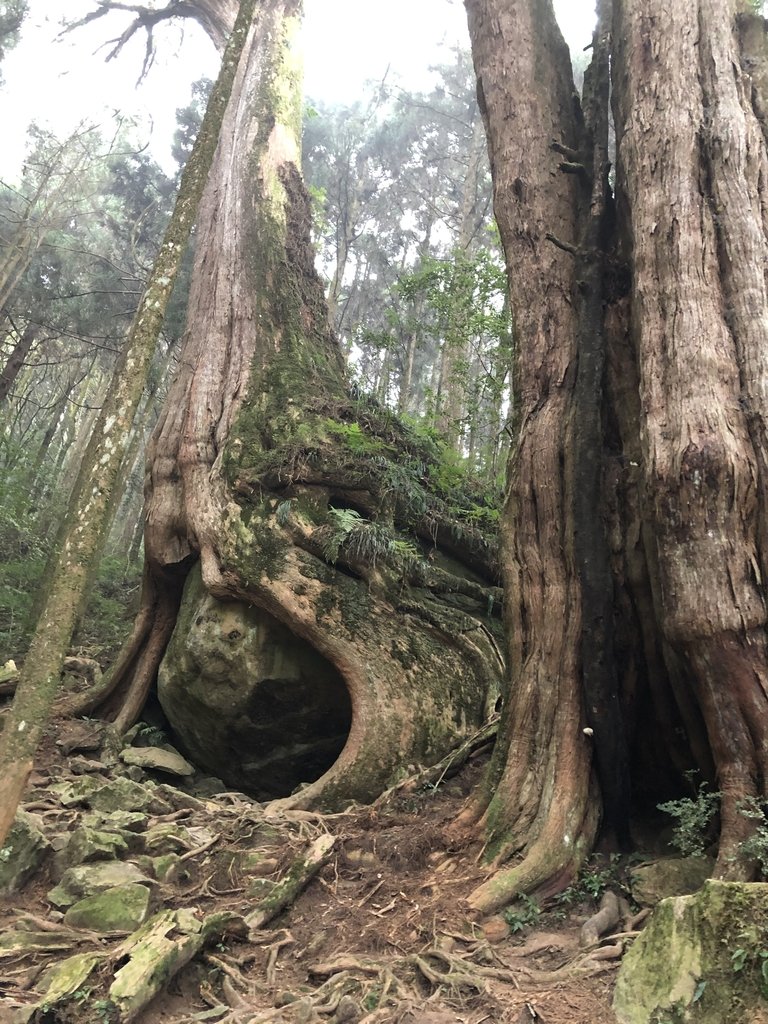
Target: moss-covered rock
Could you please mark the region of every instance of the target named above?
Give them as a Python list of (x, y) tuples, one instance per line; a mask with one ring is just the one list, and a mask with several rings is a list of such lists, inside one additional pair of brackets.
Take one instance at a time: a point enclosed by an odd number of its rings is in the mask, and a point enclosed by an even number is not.
[(173, 749), (148, 746), (146, 747), (128, 747), (121, 752), (120, 757), (125, 764), (176, 776), (185, 777), (193, 775), (195, 771), (194, 766)]
[(654, 906), (663, 899), (676, 896), (688, 895), (697, 891), (711, 875), (714, 867), (714, 859), (704, 856), (694, 856), (682, 858), (665, 858), (635, 867), (631, 874), (632, 895), (637, 902), (646, 906)]
[(697, 894), (666, 899), (656, 907), (645, 929), (625, 957), (615, 988), (614, 1009), (619, 1024), (745, 1024), (768, 1021), (768, 895), (768, 884), (729, 883), (710, 880)]
[(110, 783), (101, 786), (89, 796), (88, 801), (93, 809), (109, 813), (116, 811), (163, 813), (168, 813), (172, 808), (154, 792), (153, 784), (149, 783), (141, 784), (126, 778), (118, 778)]
[(69, 907), (85, 897), (101, 893), (111, 888), (137, 883), (148, 885), (152, 884), (151, 879), (146, 875), (133, 863), (107, 861), (77, 866), (66, 871), (58, 885), (48, 893), (47, 899), (57, 907)]
[(147, 886), (139, 884), (128, 884), (109, 888), (101, 893), (82, 899), (69, 908), (64, 917), (64, 924), (70, 927), (104, 933), (119, 931), (132, 931), (144, 923), (149, 915), (151, 894)]
[(351, 719), (350, 699), (345, 685), (330, 663), (268, 614), (240, 601), (221, 602), (204, 592), (199, 574), (195, 571), (186, 585), (184, 610), (160, 670), (158, 687), (161, 703), (176, 732), (195, 761), (236, 787), (262, 798), (288, 795), (301, 783), (318, 778), (336, 760), (346, 741)]
[(46, 855), (50, 846), (42, 831), (42, 820), (24, 811), (19, 811), (6, 843), (0, 851), (0, 894), (9, 894), (20, 889), (38, 868)]
[(90, 862), (119, 859), (122, 855), (128, 851), (129, 845), (124, 835), (119, 832), (102, 830), (86, 826), (82, 826), (74, 832), (61, 856), (62, 865), (67, 868)]

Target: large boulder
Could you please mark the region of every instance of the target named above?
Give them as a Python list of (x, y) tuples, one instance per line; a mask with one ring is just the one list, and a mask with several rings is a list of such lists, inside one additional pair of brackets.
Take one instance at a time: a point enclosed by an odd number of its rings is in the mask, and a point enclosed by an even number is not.
[(162, 707), (193, 761), (232, 785), (263, 800), (287, 795), (303, 783), (317, 779), (337, 759), (346, 742), (351, 722), (351, 705), (346, 685), (330, 663), (266, 612), (241, 602), (221, 602), (206, 594), (195, 601), (194, 614), (180, 622), (160, 669), (158, 691)]
[(664, 899), (652, 913), (647, 926), (626, 955), (617, 980), (613, 1007), (620, 1024), (768, 1024), (768, 884), (729, 883), (711, 880), (696, 894)]
[(697, 891), (712, 874), (715, 862), (713, 858), (705, 856), (677, 857), (664, 858), (636, 866), (631, 873), (632, 895), (635, 901), (645, 906), (654, 906), (663, 899), (675, 896), (689, 895)]

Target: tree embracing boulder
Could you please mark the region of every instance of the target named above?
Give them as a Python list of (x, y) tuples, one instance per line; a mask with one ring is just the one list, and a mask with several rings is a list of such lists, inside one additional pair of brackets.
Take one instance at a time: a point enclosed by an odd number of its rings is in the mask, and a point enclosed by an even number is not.
[(159, 668), (159, 697), (186, 754), (233, 786), (264, 799), (282, 797), (301, 807), (335, 808), (348, 801), (374, 799), (409, 764), (434, 764), (486, 722), (495, 709), (504, 669), (499, 579), (492, 511), (483, 495), (450, 471), (444, 442), (401, 423), (389, 410), (349, 388), (339, 343), (332, 333), (310, 237), (310, 207), (298, 167), (302, 101), (294, 42), (301, 11), (296, 0), (268, 0), (258, 5), (233, 87), (208, 185), (201, 203), (185, 336), (179, 369), (147, 453), (145, 586), (135, 630), (104, 686), (68, 710), (106, 712), (123, 732), (136, 720)]

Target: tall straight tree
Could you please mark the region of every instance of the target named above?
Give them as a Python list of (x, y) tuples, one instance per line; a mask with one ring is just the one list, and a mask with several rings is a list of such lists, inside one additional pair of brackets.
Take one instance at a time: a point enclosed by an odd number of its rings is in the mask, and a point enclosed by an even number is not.
[[(483, 819), (498, 870), (471, 898), (475, 907), (487, 911), (523, 892), (565, 885), (594, 843), (602, 797), (605, 824), (619, 841), (626, 840), (629, 790), (641, 791), (646, 773), (661, 792), (674, 785), (674, 767), (698, 768), (723, 794), (717, 876), (749, 877), (752, 867), (742, 845), (754, 826), (744, 802), (768, 797), (768, 665), (766, 654), (767, 329), (764, 111), (765, 25), (742, 0), (698, 0), (672, 5), (656, 0), (600, 0), (598, 27), (581, 105), (573, 89), (569, 58), (548, 0), (466, 0), (479, 95), (488, 135), (497, 218), (507, 259), (515, 318), (517, 418), (503, 528), (510, 673), (502, 731), (486, 788), (462, 823)], [(609, 68), (618, 141), (615, 197), (607, 184)]]
[(256, 0), (243, 0), (193, 154), (185, 169), (174, 210), (115, 374), (78, 474), (56, 570), (27, 655), (13, 703), (0, 739), (0, 772), (5, 781), (4, 801), (0, 807), (0, 846), (8, 834), (33, 763), (34, 754), (53, 705), (63, 665), (95, 560), (101, 552), (101, 544), (135, 413), (140, 402), (171, 292), (196, 216), (200, 198), (215, 151), (223, 117), (252, 20)]

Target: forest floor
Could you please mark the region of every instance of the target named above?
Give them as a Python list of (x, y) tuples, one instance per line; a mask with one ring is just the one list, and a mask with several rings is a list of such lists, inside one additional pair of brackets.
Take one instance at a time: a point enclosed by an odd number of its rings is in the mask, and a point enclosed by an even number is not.
[[(40, 818), (53, 850), (24, 887), (4, 902), (0, 921), (0, 1023), (20, 1020), (40, 1001), (46, 969), (74, 954), (95, 950), (118, 964), (124, 933), (100, 935), (70, 927), (47, 895), (72, 859), (72, 835), (91, 821), (90, 796), (66, 788), (87, 778), (87, 791), (130, 777), (154, 802), (137, 809), (134, 851), (123, 855), (151, 877), (149, 854), (164, 856), (164, 880), (151, 882), (153, 909), (186, 908), (202, 919), (222, 911), (247, 917), (276, 883), (290, 875), (312, 841), (329, 833), (334, 843), (317, 872), (287, 909), (259, 930), (220, 937), (171, 978), (135, 1019), (141, 1024), (167, 1024), (344, 1021), (441, 1024), (607, 1024), (615, 1020), (610, 1006), (618, 959), (594, 960), (579, 948), (579, 929), (596, 908), (588, 899), (562, 909), (524, 903), (508, 917), (472, 922), (464, 899), (483, 877), (479, 846), (454, 849), (447, 829), (484, 768), (480, 753), (457, 776), (439, 786), (400, 795), (385, 807), (359, 808), (331, 817), (299, 812), (278, 814), (238, 793), (206, 794), (190, 783), (133, 768), (94, 752), (65, 756), (50, 738), (34, 773), (24, 806)], [(89, 984), (74, 996), (83, 1003), (60, 1017), (38, 1016), (35, 1020), (111, 1021), (105, 1002)]]

